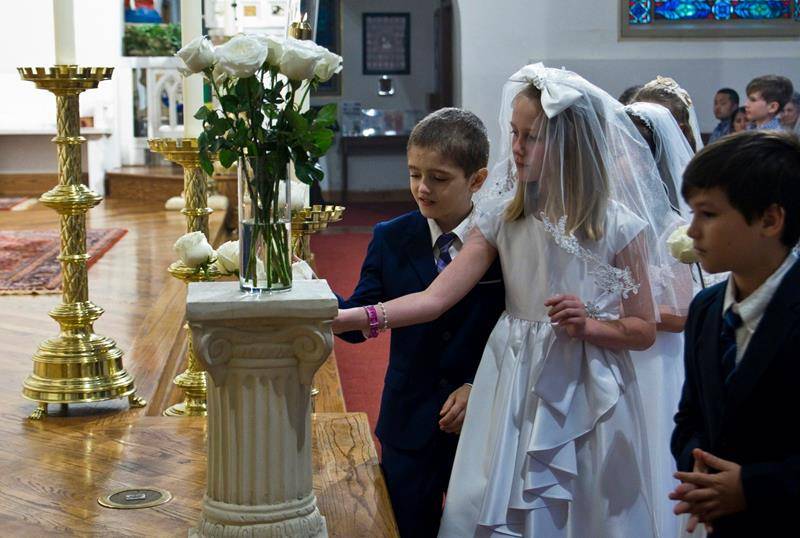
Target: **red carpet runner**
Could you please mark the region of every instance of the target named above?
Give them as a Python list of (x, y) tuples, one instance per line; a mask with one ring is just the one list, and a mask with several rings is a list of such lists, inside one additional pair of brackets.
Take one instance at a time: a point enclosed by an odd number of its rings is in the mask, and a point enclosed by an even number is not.
[[(348, 298), (358, 282), (360, 270), (371, 236), (371, 226), (383, 220), (387, 220), (416, 208), (414, 204), (375, 203), (371, 204), (349, 204), (341, 222), (332, 226), (329, 232), (312, 236), (312, 246), (319, 276), (326, 279), (335, 292)], [(347, 411), (367, 412), (373, 433), (378, 415), (384, 377), (388, 362), (389, 344), (389, 334), (385, 333), (376, 338), (354, 346), (336, 337), (334, 350), (336, 355)], [(352, 233), (348, 228), (355, 228)]]

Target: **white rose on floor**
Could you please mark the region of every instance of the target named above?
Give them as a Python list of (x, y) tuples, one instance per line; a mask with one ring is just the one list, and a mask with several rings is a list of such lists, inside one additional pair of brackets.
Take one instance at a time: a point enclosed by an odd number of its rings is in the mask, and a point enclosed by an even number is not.
[(677, 228), (672, 232), (667, 240), (667, 244), (669, 248), (671, 255), (681, 263), (690, 264), (700, 262), (695, 250), (693, 239), (687, 235), (688, 225), (684, 225)]
[(214, 63), (215, 57), (214, 49), (210, 41), (203, 36), (198, 36), (174, 54), (183, 61), (184, 67), (179, 69), (186, 76), (203, 71)]
[(229, 76), (240, 78), (252, 76), (261, 67), (265, 60), (268, 52), (267, 47), (255, 37), (241, 34), (234, 37), (215, 51), (216, 58), (222, 70)]
[(239, 241), (227, 241), (221, 245), (217, 250), (217, 258), (214, 264), (221, 273), (233, 273), (239, 271)]
[(317, 62), (314, 73), (321, 83), (329, 80), (334, 74), (339, 73), (342, 69), (342, 57), (325, 49), (323, 49), (322, 55), (319, 61)]
[(213, 249), (202, 232), (198, 231), (185, 234), (176, 241), (173, 248), (178, 255), (183, 264), (191, 268), (197, 268), (207, 263), (213, 257), (214, 253)]
[(283, 54), (280, 61), (280, 72), (291, 80), (298, 81), (307, 80), (313, 78), (318, 61), (322, 58), (322, 53), (325, 49), (309, 42), (289, 38), (285, 40)]

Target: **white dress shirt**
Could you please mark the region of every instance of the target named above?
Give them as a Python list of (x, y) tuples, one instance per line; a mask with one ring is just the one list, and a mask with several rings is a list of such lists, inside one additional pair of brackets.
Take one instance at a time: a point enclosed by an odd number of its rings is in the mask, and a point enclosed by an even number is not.
[(763, 316), (766, 308), (783, 279), (785, 275), (798, 259), (796, 253), (792, 251), (777, 270), (750, 295), (741, 302), (735, 302), (736, 292), (733, 277), (729, 277), (725, 293), (723, 308), (723, 316), (730, 306), (742, 319), (743, 323), (735, 332), (737, 348), (736, 364), (738, 365), (744, 354), (751, 338)]
[[(456, 236), (448, 250), (452, 261), (460, 251), (474, 224), (475, 207), (472, 208), (470, 212), (452, 231)], [(438, 262), (439, 256), (439, 250), (435, 248), (435, 244), (439, 237), (444, 233), (434, 219), (428, 218), (427, 221), (429, 226), (431, 237), (431, 242), (434, 258), (434, 263)]]

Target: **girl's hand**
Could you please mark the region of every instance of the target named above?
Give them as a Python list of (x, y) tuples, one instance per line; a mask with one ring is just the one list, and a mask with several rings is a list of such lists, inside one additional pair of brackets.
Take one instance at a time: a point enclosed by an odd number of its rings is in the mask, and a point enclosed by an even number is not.
[(577, 296), (564, 294), (553, 296), (547, 299), (543, 305), (551, 307), (548, 313), (551, 323), (564, 328), (569, 336), (575, 338), (585, 338), (587, 333), (586, 329), (588, 317), (584, 303)]

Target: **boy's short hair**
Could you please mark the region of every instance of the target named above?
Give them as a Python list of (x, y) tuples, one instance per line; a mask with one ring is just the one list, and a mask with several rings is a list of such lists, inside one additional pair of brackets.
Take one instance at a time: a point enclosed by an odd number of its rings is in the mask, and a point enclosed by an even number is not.
[(704, 148), (690, 161), (684, 173), (681, 193), (687, 201), (696, 191), (718, 188), (725, 192), (731, 205), (743, 215), (748, 224), (761, 215), (772, 203), (781, 206), (785, 212), (785, 222), (781, 240), (784, 245), (794, 247), (800, 238), (800, 138), (792, 133), (781, 131), (745, 131), (724, 137)]
[(732, 102), (736, 103), (737, 107), (740, 101), (739, 94), (734, 89), (730, 88), (721, 88), (715, 93), (719, 94), (723, 94), (727, 95)]
[(795, 106), (800, 107), (800, 93), (796, 92), (793, 92), (793, 94), (790, 100)]
[(416, 125), (409, 136), (408, 148), (413, 146), (436, 151), (462, 169), (467, 177), (488, 166), (489, 152), (489, 141), (484, 123), (473, 113), (462, 109), (450, 107), (440, 109), (429, 114)]
[(779, 102), (779, 112), (791, 98), (794, 91), (792, 83), (788, 78), (777, 75), (764, 75), (753, 79), (747, 84), (746, 92), (748, 96), (753, 93), (760, 92), (761, 96), (767, 103), (774, 102)]

